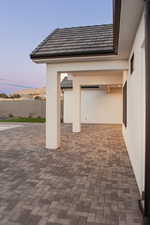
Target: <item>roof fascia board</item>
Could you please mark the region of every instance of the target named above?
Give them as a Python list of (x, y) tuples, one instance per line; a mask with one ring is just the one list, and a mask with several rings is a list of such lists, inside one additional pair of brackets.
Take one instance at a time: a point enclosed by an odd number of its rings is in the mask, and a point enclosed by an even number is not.
[(67, 57), (80, 57), (93, 56), (106, 55), (110, 54), (108, 55), (112, 55), (114, 54), (114, 50), (106, 50), (100, 51), (96, 50), (94, 51), (88, 52), (88, 51), (83, 53), (82, 51), (77, 53), (76, 52), (66, 53), (68, 52), (64, 53), (59, 53), (59, 55), (57, 54), (52, 54), (54, 55), (50, 54), (40, 55), (41, 54), (34, 56), (35, 55), (31, 55), (31, 59), (44, 59), (49, 58), (47, 59), (54, 58), (61, 58), (66, 56)]
[(114, 61), (121, 60), (127, 60), (127, 58), (119, 58), (118, 60), (118, 56), (114, 54), (112, 55), (104, 55), (92, 56), (80, 57), (82, 56), (78, 57), (69, 57), (55, 58), (51, 58), (35, 59), (31, 59), (36, 63), (45, 63), (49, 64), (60, 63), (67, 63), (72, 62), (70, 63), (82, 62), (86, 62), (103, 61), (109, 61), (116, 60)]
[(121, 10), (121, 0), (113, 0), (113, 37), (114, 53), (117, 54), (118, 54), (118, 50), (119, 38), (120, 26)]

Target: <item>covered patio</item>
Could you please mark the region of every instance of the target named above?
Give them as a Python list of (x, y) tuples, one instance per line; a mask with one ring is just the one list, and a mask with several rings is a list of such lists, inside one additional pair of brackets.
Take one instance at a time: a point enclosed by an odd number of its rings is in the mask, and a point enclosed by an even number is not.
[[(133, 1), (129, 1), (113, 0), (113, 24), (65, 28), (59, 28), (55, 30), (33, 50), (30, 56), (33, 62), (46, 65), (46, 87), (47, 91), (46, 114), (46, 149), (52, 151), (60, 148), (59, 152), (63, 147), (63, 142), (60, 125), (60, 73), (66, 73), (72, 76), (73, 85), (72, 90), (73, 114), (71, 139), (73, 144), (75, 137), (78, 137), (78, 141), (73, 147), (78, 153), (78, 146), (81, 148), (86, 145), (88, 153), (93, 145), (95, 149), (107, 149), (106, 154), (104, 151), (100, 158), (105, 161), (105, 157), (107, 157), (108, 168), (104, 164), (103, 171), (109, 171), (109, 175), (105, 174), (104, 179), (107, 183), (108, 176), (113, 184), (113, 178), (117, 176), (113, 171), (113, 167), (118, 168), (118, 174), (122, 171), (122, 166), (120, 162), (120, 155), (115, 154), (116, 160), (112, 160), (111, 150), (112, 143), (115, 143), (113, 151), (117, 151), (118, 147), (122, 151), (122, 144), (118, 143), (118, 138), (114, 136), (115, 131), (110, 127), (103, 137), (101, 128), (97, 134), (97, 139), (92, 133), (90, 139), (92, 144), (88, 145), (85, 140), (90, 137), (87, 136), (82, 143), (82, 135), (86, 135), (88, 128), (85, 126), (84, 134), (81, 125), (80, 94), (82, 85), (102, 85), (106, 86), (117, 85), (122, 85), (123, 89), (123, 116), (122, 131), (134, 172), (140, 193), (140, 197), (133, 200), (133, 193), (128, 197), (134, 201), (129, 203), (130, 207), (137, 210), (138, 199), (140, 200), (140, 207), (143, 214), (145, 224), (149, 224), (150, 211), (149, 202), (150, 185), (149, 178), (150, 171), (149, 160), (150, 155), (149, 152), (149, 108), (149, 63), (149, 17), (150, 1), (145, 1), (145, 5), (146, 15), (144, 15), (144, 1), (137, 1), (136, 10)], [(122, 194), (119, 194), (119, 198), (128, 200), (127, 196), (132, 189), (132, 184), (131, 179), (128, 183), (128, 176), (130, 176), (127, 170), (128, 166), (125, 166), (124, 175), (121, 174), (119, 180), (125, 176), (124, 183), (120, 182), (120, 189), (124, 189), (124, 185), (127, 186)], [(134, 224), (138, 223), (136, 219), (133, 222), (130, 217), (131, 221), (121, 222), (123, 224)], [(107, 188), (104, 186), (96, 197), (103, 195)], [(71, 149), (68, 135), (66, 141), (66, 149)], [(146, 73), (144, 59), (145, 55), (145, 51), (143, 46), (147, 46), (146, 59)], [(123, 206), (125, 215), (131, 215), (129, 211)], [(99, 159), (98, 153), (96, 151), (95, 162)], [(119, 208), (117, 214), (117, 219), (121, 216)], [(111, 168), (110, 158), (114, 164)], [(112, 225), (112, 220), (107, 223)], [(104, 183), (100, 180), (100, 186)], [(99, 127), (103, 128), (101, 122)], [(97, 176), (95, 172), (92, 177)], [(100, 179), (96, 177), (95, 182)], [(101, 173), (101, 166), (98, 173)], [(121, 136), (121, 126), (120, 128), (120, 138)], [(109, 206), (114, 205), (114, 204), (109, 203)], [(108, 141), (111, 136), (111, 142)], [(105, 200), (103, 205), (105, 209)], [(125, 203), (128, 209), (128, 203)], [(146, 88), (145, 85), (145, 78), (146, 80)], [(86, 199), (89, 199), (87, 194)]]
[(45, 125), (41, 124), (23, 124), (23, 127), (14, 128), (9, 130), (0, 131), (0, 217), (1, 225), (83, 225), (141, 225), (141, 215), (138, 206), (139, 193), (123, 139), (120, 125), (82, 125), (82, 129), (80, 133), (72, 133), (71, 125), (61, 125), (61, 146), (58, 150), (50, 151), (45, 148)]
[[(82, 85), (86, 86), (91, 85), (107, 86), (116, 85), (123, 85), (124, 81), (124, 77), (127, 77), (129, 68), (128, 60), (120, 55), (119, 57), (115, 54), (119, 43), (115, 40), (118, 36), (119, 23), (117, 25), (117, 15), (115, 15), (114, 24), (116, 28), (115, 32), (112, 24), (66, 28), (59, 28), (55, 30), (33, 50), (30, 56), (33, 62), (46, 65), (46, 97), (47, 95), (46, 104), (46, 148), (50, 150), (61, 148), (60, 115), (60, 78), (61, 74), (65, 73), (72, 77), (73, 85), (73, 91), (72, 100), (73, 104), (72, 127), (72, 131), (76, 133), (81, 131), (81, 89)], [(119, 5), (116, 6), (118, 9)]]

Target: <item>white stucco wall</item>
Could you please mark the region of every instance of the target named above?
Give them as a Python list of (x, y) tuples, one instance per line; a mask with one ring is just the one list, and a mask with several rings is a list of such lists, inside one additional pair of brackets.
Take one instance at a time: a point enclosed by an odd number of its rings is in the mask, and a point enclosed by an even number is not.
[[(120, 89), (116, 89), (108, 93), (105, 91), (94, 89), (82, 89), (81, 94), (81, 123), (105, 123), (110, 124), (108, 123), (114, 124), (118, 124), (122, 123), (122, 90)], [(72, 111), (73, 107), (72, 94), (72, 89), (68, 89), (64, 91), (64, 122), (67, 123), (72, 123)]]
[[(136, 177), (137, 183), (141, 193), (144, 189), (144, 170), (145, 164), (144, 166), (145, 143), (145, 86), (144, 53), (144, 16), (143, 16), (139, 25), (135, 38), (133, 46), (130, 57), (131, 58), (134, 52), (134, 61), (135, 59), (134, 68), (134, 72), (131, 74), (129, 70), (127, 81), (127, 128), (123, 127), (123, 133), (127, 147), (132, 166)], [(130, 59), (128, 63), (130, 64)]]

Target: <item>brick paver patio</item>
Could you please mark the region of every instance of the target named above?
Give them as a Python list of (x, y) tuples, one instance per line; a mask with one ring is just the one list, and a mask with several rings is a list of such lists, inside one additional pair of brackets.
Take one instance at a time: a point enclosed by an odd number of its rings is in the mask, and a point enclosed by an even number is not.
[(62, 125), (62, 147), (58, 150), (49, 151), (44, 148), (45, 143), (44, 124), (26, 124), (25, 126), (8, 130), (0, 131), (0, 225), (141, 225), (141, 215), (138, 206), (139, 195), (135, 181), (121, 133), (121, 127), (116, 125), (83, 125), (81, 134), (72, 134), (70, 125)]

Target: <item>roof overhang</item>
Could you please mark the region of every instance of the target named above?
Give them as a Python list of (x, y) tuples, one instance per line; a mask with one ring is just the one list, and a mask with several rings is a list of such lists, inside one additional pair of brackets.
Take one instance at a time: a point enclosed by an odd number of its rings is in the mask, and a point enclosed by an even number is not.
[(81, 52), (68, 54), (68, 52), (62, 54), (56, 55), (58, 54), (50, 55), (51, 54), (37, 55), (31, 54), (30, 56), (33, 61), (37, 63), (42, 62), (48, 59), (51, 61), (52, 59), (52, 61), (57, 59), (58, 61), (62, 61), (62, 59), (76, 58), (80, 57), (81, 58), (85, 58), (87, 57), (92, 58), (90, 57), (94, 58), (94, 60), (98, 57), (113, 56), (117, 54), (118, 46), (119, 33), (120, 21), (121, 4), (121, 0), (113, 0), (113, 49), (107, 50), (102, 50), (88, 51), (83, 54), (82, 50)]
[(114, 48), (113, 50), (108, 50), (98, 51), (98, 50), (87, 52), (89, 51), (83, 53), (82, 51), (78, 52), (79, 53), (74, 52), (70, 53), (66, 52), (64, 53), (54, 54), (53, 55), (49, 54), (40, 55), (36, 56), (35, 54), (35, 56), (33, 55), (29, 56), (32, 57), (30, 58), (34, 60), (35, 59), (50, 59), (57, 58), (72, 57), (80, 57), (95, 56), (103, 55), (103, 56), (107, 55), (111, 55), (115, 54)]
[(144, 0), (122, 0), (121, 3), (120, 23), (120, 27), (118, 43), (118, 57), (122, 59), (128, 59), (132, 48), (133, 43), (136, 33), (138, 27), (142, 16), (144, 11)]
[(130, 0), (113, 0), (113, 50), (102, 51), (100, 52), (97, 51), (84, 53), (80, 52), (77, 54), (72, 54), (68, 55), (67, 53), (58, 56), (42, 55), (37, 57), (33, 57), (31, 54), (31, 59), (36, 63), (50, 63), (75, 62), (81, 62), (96, 61), (105, 60), (103, 61), (112, 60), (128, 59), (130, 54), (133, 42), (135, 37), (136, 31), (143, 13), (144, 5), (144, 1), (142, 0), (138, 0), (134, 1)]

